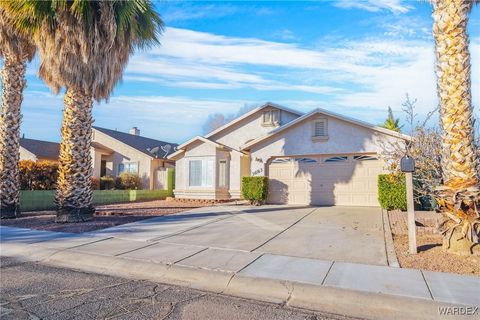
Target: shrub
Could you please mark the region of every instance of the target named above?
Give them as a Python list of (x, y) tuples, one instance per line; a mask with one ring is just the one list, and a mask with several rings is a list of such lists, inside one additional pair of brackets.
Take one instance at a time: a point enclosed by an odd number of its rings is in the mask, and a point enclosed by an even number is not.
[(100, 188), (100, 183), (99, 179), (95, 178), (97, 177), (92, 177), (91, 180), (91, 186), (92, 190), (99, 190)]
[(114, 189), (115, 185), (115, 178), (112, 176), (102, 176), (100, 179), (100, 189), (103, 190), (109, 190)]
[(266, 201), (268, 194), (268, 177), (262, 176), (256, 176), (254, 177), (243, 177), (242, 182), (242, 194), (244, 199), (249, 200), (253, 204), (258, 205), (263, 203)]
[(56, 183), (58, 175), (58, 163), (50, 161), (44, 161), (21, 160), (19, 163), (20, 187), (21, 190), (52, 190), (56, 188)]
[(141, 189), (142, 185), (141, 179), (138, 175), (124, 172), (119, 175), (115, 180), (115, 187), (116, 189), (127, 190), (132, 190)]
[(389, 210), (398, 209), (403, 210), (407, 210), (406, 184), (405, 175), (403, 174), (399, 175), (389, 174), (383, 174), (379, 176), (378, 180), (379, 202), (382, 208)]

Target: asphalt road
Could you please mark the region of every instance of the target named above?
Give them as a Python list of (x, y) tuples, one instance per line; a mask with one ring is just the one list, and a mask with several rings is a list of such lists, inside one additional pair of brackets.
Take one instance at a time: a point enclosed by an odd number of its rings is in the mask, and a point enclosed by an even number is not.
[(0, 319), (226, 319), (230, 320), (245, 319), (310, 319), (353, 319), (348, 317), (288, 308), (283, 306), (242, 299), (163, 284), (74, 271), (28, 262), (23, 262), (10, 258), (1, 257), (0, 280)]

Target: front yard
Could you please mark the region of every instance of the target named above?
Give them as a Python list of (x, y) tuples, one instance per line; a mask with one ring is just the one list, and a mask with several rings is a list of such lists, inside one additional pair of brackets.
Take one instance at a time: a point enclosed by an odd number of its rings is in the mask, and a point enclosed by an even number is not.
[(0, 220), (0, 225), (7, 226), (40, 230), (74, 233), (79, 233), (93, 231), (133, 222), (159, 216), (167, 215), (189, 210), (195, 208), (211, 205), (211, 203), (205, 203), (193, 201), (159, 200), (154, 201), (127, 203), (95, 206), (97, 210), (93, 220), (88, 222), (71, 224), (60, 224), (55, 222), (55, 211), (46, 211), (24, 212), (21, 217), (16, 219)]
[(444, 252), (442, 248), (442, 236), (436, 232), (435, 224), (438, 213), (432, 212), (416, 212), (417, 230), (417, 242), (418, 254), (414, 255), (409, 254), (406, 220), (406, 212), (392, 211), (389, 215), (396, 254), (401, 268), (410, 268), (442, 272), (448, 272), (469, 275), (475, 275), (480, 276), (480, 256), (476, 255), (472, 256), (460, 256), (453, 254)]

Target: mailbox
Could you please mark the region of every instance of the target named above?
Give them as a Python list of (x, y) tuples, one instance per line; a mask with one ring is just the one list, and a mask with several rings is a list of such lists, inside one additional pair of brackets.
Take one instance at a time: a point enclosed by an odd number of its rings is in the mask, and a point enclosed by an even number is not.
[(415, 171), (415, 162), (414, 158), (411, 157), (407, 155), (403, 157), (400, 162), (400, 168), (402, 172), (410, 172), (410, 173)]

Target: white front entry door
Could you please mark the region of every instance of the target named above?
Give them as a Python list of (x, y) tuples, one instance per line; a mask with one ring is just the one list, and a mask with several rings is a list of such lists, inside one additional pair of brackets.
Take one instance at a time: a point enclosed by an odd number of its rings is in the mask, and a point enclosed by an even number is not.
[(269, 195), (268, 202), (276, 204), (337, 205), (356, 206), (379, 206), (378, 199), (378, 175), (383, 172), (382, 162), (374, 155), (347, 155), (325, 156), (320, 155), (298, 158), (277, 158), (269, 166)]

